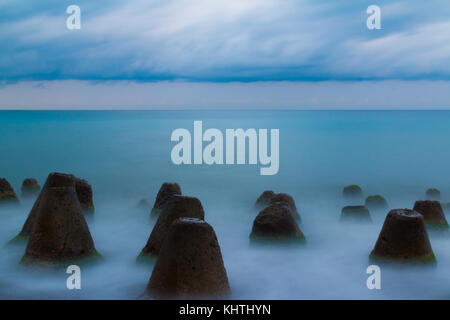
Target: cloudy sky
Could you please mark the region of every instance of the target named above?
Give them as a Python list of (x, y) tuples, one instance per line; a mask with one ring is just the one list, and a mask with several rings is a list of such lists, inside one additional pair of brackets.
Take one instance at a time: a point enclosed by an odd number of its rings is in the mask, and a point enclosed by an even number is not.
[[(296, 108), (450, 108), (450, 2), (446, 0), (417, 1), (347, 0), (136, 0), (121, 1), (111, 0), (44, 0), (40, 1), (0, 0), (0, 108)], [(81, 8), (81, 30), (67, 30), (66, 25), (66, 8), (73, 3)], [(382, 30), (367, 30), (367, 7), (373, 3), (381, 7)]]

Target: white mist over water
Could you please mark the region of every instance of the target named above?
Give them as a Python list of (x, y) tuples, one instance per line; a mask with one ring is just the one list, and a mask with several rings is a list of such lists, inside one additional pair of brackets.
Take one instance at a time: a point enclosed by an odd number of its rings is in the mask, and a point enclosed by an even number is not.
[[(352, 224), (339, 222), (340, 209), (346, 204), (341, 195), (343, 186), (353, 183), (360, 184), (365, 194), (383, 194), (392, 208), (411, 208), (416, 200), (422, 199), (427, 188), (433, 186), (441, 190), (444, 201), (450, 200), (450, 184), (447, 177), (450, 149), (449, 112), (340, 112), (336, 111), (302, 112), (0, 112), (0, 176), (8, 178), (18, 192), (23, 178), (37, 177), (42, 186), (49, 171), (71, 172), (93, 184), (96, 210), (94, 219), (87, 220), (98, 251), (103, 255), (104, 260), (93, 266), (82, 268), (82, 290), (67, 290), (65, 269), (43, 274), (19, 267), (19, 262), (25, 250), (24, 246), (6, 246), (7, 241), (19, 232), (34, 201), (22, 199), (19, 208), (0, 208), (0, 298), (57, 299), (137, 299), (143, 293), (154, 266), (135, 263), (136, 258), (147, 241), (155, 221), (149, 218), (151, 212), (136, 207), (139, 200), (145, 196), (152, 204), (162, 181), (178, 182), (184, 194), (199, 197), (205, 209), (205, 218), (214, 228), (218, 236), (234, 299), (347, 299), (450, 298), (450, 237), (429, 235), (438, 262), (435, 268), (404, 267), (400, 268), (382, 267), (382, 290), (368, 290), (366, 286), (368, 256), (374, 245), (387, 212), (372, 212), (373, 224)], [(170, 134), (174, 128), (191, 126), (198, 119), (203, 120), (205, 128), (280, 128), (280, 173), (270, 177), (260, 176), (257, 166), (174, 166), (170, 160)], [(290, 246), (256, 247), (249, 245), (249, 234), (257, 212), (253, 207), (255, 200), (264, 189), (289, 193), (294, 197), (302, 219), (300, 226), (307, 239), (307, 245), (295, 247)]]

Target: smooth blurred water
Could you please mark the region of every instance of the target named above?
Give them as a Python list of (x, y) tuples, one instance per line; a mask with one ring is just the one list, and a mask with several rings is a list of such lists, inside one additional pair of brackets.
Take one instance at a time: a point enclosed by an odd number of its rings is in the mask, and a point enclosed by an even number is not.
[[(430, 299), (450, 297), (450, 237), (431, 235), (431, 242), (438, 261), (436, 268), (396, 268), (382, 267), (382, 290), (368, 290), (366, 286), (368, 258), (387, 212), (372, 212), (373, 225), (339, 224), (340, 210), (345, 203), (341, 196), (342, 186), (354, 183), (361, 185), (366, 195), (381, 194), (387, 198), (391, 208), (412, 207), (415, 200), (422, 199), (427, 188), (433, 186), (441, 190), (444, 200), (450, 200), (450, 181), (447, 173), (450, 162), (450, 112), (443, 111), (73, 111), (0, 111), (0, 176), (8, 179), (18, 192), (23, 179), (34, 176), (43, 185), (48, 173), (55, 171), (71, 173), (88, 180), (93, 185), (96, 208), (95, 218), (88, 221), (97, 249), (105, 258), (103, 262), (82, 270), (82, 290), (66, 290), (66, 271), (62, 269), (49, 274), (41, 274), (17, 267), (24, 250), (24, 246), (6, 246), (7, 241), (19, 232), (34, 201), (23, 198), (18, 208), (0, 208), (0, 298), (117, 299), (135, 299), (141, 296), (151, 274), (152, 265), (135, 264), (135, 259), (146, 242), (155, 221), (149, 218), (149, 212), (136, 207), (139, 200), (145, 197), (152, 203), (161, 184), (166, 181), (179, 183), (185, 195), (196, 196), (202, 201), (208, 221), (217, 233), (234, 298), (251, 299), (378, 299), (419, 298)], [(199, 166), (173, 165), (169, 157), (173, 144), (169, 138), (174, 129), (186, 128), (192, 131), (193, 120), (202, 120), (204, 128), (244, 128), (280, 128), (280, 172), (274, 176), (260, 176), (258, 166)], [(248, 237), (257, 211), (252, 207), (259, 194), (266, 189), (289, 193), (294, 197), (302, 217), (301, 227), (307, 238), (307, 245), (298, 247), (250, 247)]]

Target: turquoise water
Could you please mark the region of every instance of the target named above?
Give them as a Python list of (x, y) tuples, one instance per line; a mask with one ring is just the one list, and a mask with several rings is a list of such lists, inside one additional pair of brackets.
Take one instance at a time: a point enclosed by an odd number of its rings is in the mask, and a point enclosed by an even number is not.
[[(184, 194), (198, 197), (203, 203), (207, 220), (215, 229), (220, 243), (234, 298), (253, 299), (343, 299), (449, 298), (450, 288), (450, 238), (431, 236), (431, 242), (439, 264), (433, 269), (405, 268), (382, 268), (382, 290), (368, 290), (366, 286), (368, 255), (375, 242), (386, 212), (372, 212), (374, 223), (370, 225), (352, 225), (339, 223), (340, 208), (345, 204), (341, 197), (342, 186), (354, 183), (361, 185), (366, 195), (381, 194), (386, 197), (391, 207), (412, 207), (415, 200), (422, 199), (427, 188), (433, 186), (441, 190), (444, 200), (450, 200), (450, 181), (447, 174), (450, 162), (450, 112), (442, 111), (65, 111), (0, 111), (0, 176), (8, 179), (18, 192), (23, 178), (36, 177), (42, 185), (50, 171), (71, 172), (93, 184), (96, 209), (95, 219), (88, 222), (97, 248), (105, 258), (103, 263), (82, 271), (82, 291), (68, 291), (65, 285), (66, 275), (63, 270), (42, 277), (17, 267), (25, 248), (18, 246), (2, 246), (0, 250), (0, 298), (136, 299), (141, 295), (151, 274), (152, 266), (135, 265), (135, 258), (145, 244), (155, 221), (149, 218), (149, 213), (135, 206), (145, 196), (152, 203), (161, 183), (174, 180), (180, 184)], [(280, 169), (276, 176), (260, 176), (258, 166), (217, 165), (175, 166), (170, 159), (172, 131), (178, 128), (193, 130), (193, 120), (203, 120), (203, 129), (264, 128), (278, 128), (280, 132)], [(289, 193), (294, 197), (303, 219), (301, 227), (308, 240), (307, 246), (296, 248), (250, 248), (248, 236), (256, 213), (252, 206), (258, 195), (265, 189)], [(32, 205), (33, 200), (22, 200), (19, 208), (0, 208), (0, 243), (4, 244), (18, 233)]]

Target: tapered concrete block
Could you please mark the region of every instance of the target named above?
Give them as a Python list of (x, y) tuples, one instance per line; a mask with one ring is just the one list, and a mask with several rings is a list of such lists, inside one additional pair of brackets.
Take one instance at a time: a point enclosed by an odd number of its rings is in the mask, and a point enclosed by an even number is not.
[(40, 209), (40, 205), (42, 197), (44, 196), (48, 188), (61, 187), (70, 187), (75, 188), (75, 176), (70, 174), (58, 173), (50, 173), (42, 189), (31, 210), (28, 216), (20, 233), (15, 239), (18, 240), (27, 238), (30, 234), (37, 215)]
[(271, 198), (271, 204), (280, 203), (282, 203), (286, 205), (290, 210), (294, 218), (300, 219), (300, 215), (296, 207), (295, 201), (290, 195), (283, 193), (279, 193), (277, 194)]
[(0, 178), (0, 204), (16, 202), (18, 202), (18, 198), (13, 188), (9, 182), (4, 178)]
[(88, 181), (81, 179), (76, 178), (75, 180), (76, 192), (83, 212), (88, 213), (94, 213), (95, 210), (93, 198), (93, 191), (92, 187), (89, 183)]
[(154, 257), (158, 255), (162, 245), (167, 235), (171, 225), (177, 219), (186, 217), (204, 220), (204, 211), (201, 203), (199, 199), (192, 197), (174, 195), (169, 200), (163, 211), (159, 216), (157, 221), (151, 233), (146, 245), (141, 252), (140, 257)]
[(441, 198), (441, 194), (439, 190), (435, 188), (429, 188), (428, 190), (427, 188), (425, 195), (427, 200), (440, 200)]
[(97, 254), (95, 248), (89, 229), (84, 217), (74, 187), (48, 187), (42, 196), (40, 202), (40, 209), (33, 226), (23, 259), (23, 263), (54, 264), (86, 258)]
[(366, 197), (365, 201), (365, 205), (368, 209), (373, 210), (385, 210), (388, 208), (388, 204), (386, 200), (383, 196), (379, 195), (374, 195)]
[(182, 194), (180, 186), (176, 183), (163, 183), (163, 185), (161, 186), (154, 203), (151, 213), (151, 215), (157, 215), (161, 213), (171, 197), (175, 195), (180, 195)]
[(372, 222), (372, 221), (369, 210), (364, 206), (359, 205), (357, 206), (345, 206), (341, 211), (341, 216), (340, 220), (342, 221), (363, 222)]
[(343, 192), (343, 197), (347, 199), (360, 199), (363, 197), (363, 193), (361, 187), (355, 184), (354, 184), (344, 187)]
[(230, 288), (227, 275), (222, 258), (220, 247), (215, 233), (212, 227), (202, 219), (188, 218), (180, 218), (172, 223), (159, 255), (147, 287), (147, 294), (154, 298), (168, 299), (219, 298), (230, 296)]
[(426, 201), (416, 201), (414, 205), (414, 211), (419, 212), (423, 217), (426, 224), (433, 227), (448, 229), (449, 227), (448, 223), (445, 217), (443, 210), (439, 201), (432, 201), (428, 200)]
[(425, 226), (424, 220), (422, 215), (415, 211), (407, 209), (394, 209), (389, 212), (386, 218), (374, 248), (370, 255), (370, 259), (400, 263), (418, 263), (435, 262), (435, 258), (428, 236)]
[(252, 241), (265, 240), (297, 240), (304, 241), (305, 238), (297, 223), (297, 222), (292, 214), (291, 209), (285, 203), (274, 203), (262, 210), (257, 216), (254, 221), (250, 237)]
[(275, 193), (274, 192), (270, 190), (266, 190), (260, 195), (256, 201), (255, 206), (257, 208), (263, 208), (269, 205), (271, 201), (271, 200), (275, 195)]
[(41, 188), (37, 180), (33, 178), (28, 178), (24, 180), (21, 187), (21, 192), (23, 197), (27, 197), (34, 196), (39, 194)]

